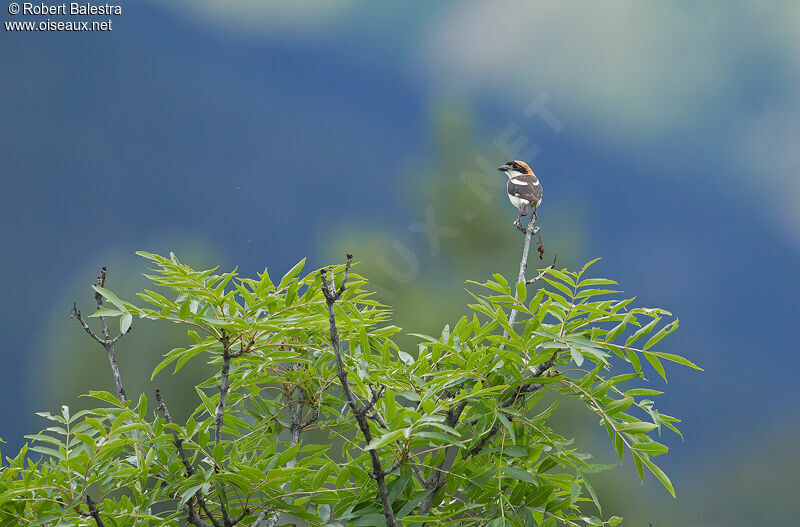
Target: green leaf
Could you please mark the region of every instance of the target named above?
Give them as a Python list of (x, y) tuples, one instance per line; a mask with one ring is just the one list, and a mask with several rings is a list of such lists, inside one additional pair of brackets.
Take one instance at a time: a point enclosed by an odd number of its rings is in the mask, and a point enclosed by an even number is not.
[(347, 523), (354, 526), (377, 527), (381, 527), (386, 525), (386, 521), (384, 515), (381, 513), (370, 513), (372, 514), (367, 514)]
[(605, 412), (610, 415), (612, 415), (615, 413), (623, 411), (629, 407), (630, 407), (634, 400), (632, 397), (626, 397), (626, 398), (618, 400), (613, 401), (605, 406)]
[(664, 454), (668, 452), (668, 447), (660, 443), (654, 441), (650, 441), (645, 443), (637, 444), (632, 445), (634, 449), (641, 451), (654, 456), (660, 455)]
[(164, 359), (156, 366), (151, 375), (151, 381), (153, 380), (157, 373), (161, 371), (165, 367), (177, 359), (181, 354), (181, 353), (187, 351), (182, 348), (176, 348), (167, 354), (165, 359)]
[(656, 317), (652, 321), (643, 327), (638, 330), (626, 340), (626, 346), (629, 346), (634, 343), (640, 338), (645, 335), (650, 333), (656, 326), (660, 322), (660, 317)]
[(621, 292), (617, 290), (603, 289), (585, 289), (576, 294), (576, 299), (579, 298), (589, 297), (617, 293)]
[(94, 313), (88, 316), (91, 318), (98, 317), (109, 317), (120, 316), (126, 312), (120, 310), (108, 308), (103, 308), (98, 310)]
[(662, 391), (645, 388), (636, 388), (626, 391), (625, 394), (627, 396), (654, 396), (659, 395), (665, 393)]
[(643, 349), (648, 349), (656, 344), (662, 340), (671, 333), (678, 327), (678, 320), (674, 320), (674, 321), (664, 327), (654, 335), (650, 337), (643, 347)]
[(602, 509), (596, 493), (594, 489), (588, 480), (584, 476), (583, 483), (590, 495), (594, 503), (597, 508), (599, 513), (602, 514)]
[(572, 359), (579, 368), (582, 365), (584, 358), (582, 353), (576, 349), (571, 347), (570, 348), (570, 352)]
[(187, 297), (181, 306), (178, 313), (178, 318), (185, 319), (190, 315), (191, 301), (189, 297)]
[[(547, 276), (543, 276), (544, 281), (551, 285), (557, 289), (565, 294), (567, 298), (571, 299), (575, 291), (570, 290), (567, 286), (560, 282), (555, 281), (548, 278)], [(550, 272), (552, 273), (552, 269)]]
[(617, 282), (612, 280), (601, 278), (592, 278), (583, 280), (578, 284), (578, 288), (582, 288), (591, 286), (608, 285), (617, 285)]
[(130, 313), (126, 313), (121, 316), (120, 321), (120, 333), (123, 334), (127, 333), (131, 326), (133, 318)]
[(526, 470), (511, 466), (508, 466), (503, 468), (505, 474), (509, 477), (513, 479), (524, 481), (528, 483), (536, 483), (536, 479), (535, 476)]
[(379, 437), (373, 439), (365, 448), (365, 450), (375, 450), (399, 438), (404, 435), (406, 429), (400, 429), (391, 431)]
[(629, 321), (634, 316), (627, 314), (620, 323), (616, 326), (606, 335), (605, 340), (607, 342), (612, 342), (625, 330), (626, 326)]
[(99, 286), (93, 285), (92, 284), (92, 288), (104, 298), (110, 302), (118, 308), (123, 311), (128, 311), (125, 307), (123, 302), (111, 291)]
[(617, 428), (622, 432), (626, 432), (630, 434), (645, 434), (657, 428), (657, 425), (653, 423), (637, 421), (638, 422), (622, 423), (617, 423)]
[(570, 502), (574, 504), (576, 503), (581, 493), (581, 486), (577, 478), (573, 483), (570, 490)]
[[(278, 290), (282, 290), (287, 287), (294, 277), (301, 272), (304, 267), (306, 262), (306, 258), (304, 258), (296, 264), (282, 277)], [(329, 284), (330, 287), (333, 288), (335, 284)]]
[(668, 353), (658, 352), (648, 352), (651, 354), (661, 358), (667, 360), (683, 365), (687, 366), (700, 371), (705, 371), (701, 368), (687, 359), (678, 355)]
[(403, 362), (408, 365), (410, 365), (414, 363), (415, 362), (413, 356), (403, 351), (399, 350), (398, 351), (398, 356), (402, 362)]
[(425, 490), (421, 492), (404, 505), (397, 513), (397, 517), (401, 518), (409, 515), (419, 504), (430, 491)]
[(643, 354), (648, 361), (660, 375), (664, 380), (666, 383), (667, 381), (665, 371), (663, 366), (656, 356), (654, 356), (652, 352), (643, 352)]
[(548, 275), (552, 276), (572, 287), (576, 286), (574, 281), (566, 272), (559, 270), (555, 269), (551, 269), (548, 271)]
[(88, 395), (89, 396), (111, 404), (117, 407), (121, 407), (122, 406), (119, 400), (113, 395), (106, 391), (90, 391)]
[[(174, 369), (174, 373), (177, 373), (190, 359), (203, 352), (206, 348), (203, 346), (195, 346), (181, 354), (176, 364)], [(156, 371), (152, 374), (155, 375)]]
[(641, 456), (641, 459), (644, 463), (664, 486), (666, 488), (673, 498), (676, 498), (676, 494), (673, 486), (670, 480), (664, 472), (649, 459), (645, 456)]
[(527, 286), (524, 281), (516, 283), (516, 292), (517, 298), (520, 302), (525, 303), (527, 296)]
[(179, 508), (182, 508), (194, 494), (207, 484), (205, 483), (201, 483), (191, 487), (184, 491), (181, 497), (179, 504)]
[(493, 277), (497, 282), (502, 287), (504, 292), (510, 293), (509, 283), (501, 274), (497, 273), (496, 272), (493, 276)]
[(633, 366), (637, 373), (641, 373), (642, 371), (640, 360), (636, 352), (629, 348), (625, 348), (626, 355)]
[(452, 436), (443, 432), (427, 431), (420, 431), (413, 434), (415, 438), (419, 437), (423, 438), (432, 439), (439, 439), (444, 441), (450, 444), (458, 446), (462, 448), (466, 447), (463, 443)]

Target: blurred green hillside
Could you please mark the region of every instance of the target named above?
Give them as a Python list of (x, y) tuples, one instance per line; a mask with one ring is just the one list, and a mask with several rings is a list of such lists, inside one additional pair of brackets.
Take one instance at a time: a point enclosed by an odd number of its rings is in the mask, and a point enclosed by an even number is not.
[[(429, 158), (421, 160), (399, 180), (397, 192), (405, 198), (411, 220), (405, 230), (393, 232), (372, 227), (368, 221), (339, 225), (331, 239), (320, 238), (328, 260), (334, 259), (346, 251), (354, 254), (358, 263), (358, 272), (370, 278), (379, 298), (393, 307), (395, 323), (414, 332), (438, 334), (442, 328), (435, 326), (442, 319), (454, 321), (463, 314), (471, 298), (465, 289), (465, 280), (482, 280), (497, 272), (512, 278), (518, 273), (523, 235), (512, 226), (518, 212), (508, 201), (505, 190), (507, 177), (494, 168), (506, 161), (488, 139), (476, 138), (473, 120), (467, 108), (443, 104), (434, 114), (432, 152)], [(545, 197), (538, 217), (545, 253), (542, 261), (532, 256), (529, 266), (531, 270), (548, 266), (556, 255), (559, 266), (571, 266), (581, 257), (584, 232), (580, 210), (562, 196), (548, 195), (546, 174), (543, 180)], [(484, 166), (486, 158), (492, 164), (489, 170)]]
[[(485, 159), (496, 166), (508, 160), (498, 152), (492, 137), (480, 137), (469, 107), (443, 103), (433, 113), (430, 155), (411, 163), (397, 183), (387, 181), (406, 204), (409, 218), (406, 228), (392, 231), (370, 217), (354, 221), (332, 219), (315, 233), (318, 263), (338, 261), (346, 251), (355, 254), (358, 272), (371, 280), (379, 299), (393, 307), (395, 323), (409, 332), (439, 334), (441, 319), (456, 321), (471, 299), (465, 290), (465, 280), (483, 280), (496, 271), (511, 279), (518, 271), (522, 235), (511, 225), (517, 213), (505, 197), (505, 175), (485, 169)], [(595, 483), (606, 513), (625, 515), (625, 525), (670, 525), (705, 526), (757, 525), (766, 514), (773, 520), (770, 525), (793, 525), (793, 503), (789, 494), (798, 465), (794, 451), (799, 433), (795, 425), (763, 431), (755, 455), (748, 445), (722, 447), (714, 459), (698, 461), (671, 476), (678, 492), (678, 501), (671, 500), (651, 477), (642, 489), (629, 458), (619, 469), (597, 476)], [(51, 409), (65, 403), (76, 409), (88, 407), (88, 401), (76, 397), (90, 389), (114, 389), (105, 354), (62, 310), (54, 311), (42, 339), (43, 353), (31, 384), (35, 409)], [(152, 383), (149, 374), (165, 352), (188, 341), (184, 332), (135, 320), (132, 332), (120, 341), (118, 355), (126, 388), (131, 399), (158, 386), (169, 395), (174, 414), (184, 416), (194, 404), (190, 387), (213, 374), (196, 362), (173, 377), (163, 374)], [(586, 195), (552, 192), (560, 175), (539, 173), (546, 194), (538, 215), (545, 252), (543, 261), (531, 257), (529, 271), (549, 265), (557, 254), (558, 266), (573, 268), (591, 257), (604, 256), (602, 241), (588, 240), (589, 218), (584, 217)], [(601, 427), (587, 425), (587, 416), (569, 403), (559, 421), (565, 435), (575, 435), (581, 449), (598, 453), (599, 461), (613, 463), (614, 456)], [(123, 254), (110, 254), (104, 263), (110, 266), (109, 287), (128, 300), (144, 285), (142, 261)], [(222, 251), (176, 239), (168, 248), (199, 268), (226, 262)], [(58, 300), (57, 305), (71, 305), (73, 297), (86, 315), (95, 309), (89, 287), (98, 270), (85, 268), (70, 284), (69, 297)], [(407, 335), (397, 340), (413, 352), (417, 339)], [(680, 443), (668, 456), (682, 457)], [(682, 408), (668, 408), (680, 417)], [(588, 245), (600, 254), (587, 254)], [(626, 276), (613, 276), (624, 284)], [(689, 433), (685, 443), (695, 440)]]

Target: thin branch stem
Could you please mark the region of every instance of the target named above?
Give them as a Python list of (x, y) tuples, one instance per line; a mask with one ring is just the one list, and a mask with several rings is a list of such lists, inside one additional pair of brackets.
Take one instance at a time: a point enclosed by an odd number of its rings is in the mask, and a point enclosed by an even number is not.
[(105, 527), (104, 523), (101, 518), (98, 510), (96, 504), (87, 493), (86, 497), (87, 507), (88, 505), (89, 514), (95, 521), (97, 527)]
[[(500, 404), (500, 408), (507, 408), (519, 401), (524, 399), (525, 395), (535, 392), (542, 388), (544, 384), (538, 383), (532, 383), (528, 382), (521, 385), (514, 393)], [(465, 454), (465, 457), (476, 455), (482, 451), (483, 449), (500, 430), (501, 424), (497, 421), (489, 431), (485, 437), (474, 447)], [(542, 376), (548, 369), (552, 367), (557, 357), (560, 350), (557, 350), (549, 359), (536, 367), (532, 372), (532, 377), (536, 378)]]
[[(83, 318), (81, 313), (75, 302), (70, 316), (78, 321), (85, 331), (106, 350), (111, 367), (115, 382), (118, 399), (124, 403), (127, 399), (123, 385), (120, 372), (115, 353), (115, 344), (121, 338), (122, 334), (111, 339), (106, 317), (100, 316), (102, 336), (97, 335), (88, 325)], [(99, 287), (104, 287), (107, 275), (107, 268), (103, 266), (97, 278), (96, 282)], [(103, 297), (99, 292), (95, 292), (95, 298), (98, 311), (103, 308)]]
[[(526, 229), (522, 255), (518, 277), (515, 283), (526, 282), (526, 275), (527, 265), (530, 247), (531, 237), (539, 231), (539, 227), (534, 227), (538, 217), (534, 211), (531, 215)], [(509, 326), (513, 327), (513, 325), (517, 317), (518, 312), (516, 309), (512, 309), (509, 318)], [(514, 297), (516, 300), (518, 296), (515, 288), (514, 293)], [(508, 338), (508, 332), (504, 330), (504, 336)]]
[[(445, 474), (450, 470), (444, 468), (453, 449), (458, 448), (450, 444), (445, 450), (444, 457), (437, 467), (432, 470), (424, 485), (430, 492), (420, 501), (419, 515), (425, 515), (429, 513), (436, 495), (439, 490), (444, 486), (445, 480)], [(458, 422), (467, 404), (466, 400), (460, 403), (456, 406), (449, 409), (445, 420), (445, 424), (453, 429)]]
[(553, 263), (541, 271), (536, 277), (526, 280), (527, 285), (533, 284), (541, 279), (546, 275), (548, 271), (552, 270), (555, 266), (556, 262), (556, 257), (554, 257)]
[[(334, 304), (341, 296), (345, 290), (348, 274), (352, 261), (352, 255), (347, 254), (345, 267), (339, 288), (335, 290), (332, 272), (330, 285), (326, 273), (326, 269), (321, 269), (320, 274), (322, 281), (322, 291), (326, 301), (329, 317), (331, 346), (335, 355), (339, 379), (349, 406), (367, 444), (373, 440), (366, 414), (365, 408), (360, 406), (350, 386), (348, 379), (348, 373), (344, 367), (340, 346), (339, 334), (336, 323)], [(369, 452), (372, 465), (372, 477), (376, 480), (386, 522), (387, 527), (402, 527), (401, 523), (396, 520), (389, 497), (385, 481), (385, 474), (376, 450), (372, 448)]]
[(230, 346), (230, 341), (227, 333), (223, 328), (221, 340), (223, 347), (223, 364), (221, 370), (219, 391), (220, 395), (215, 415), (215, 444), (219, 444), (221, 440), (222, 428), (224, 420), (224, 414), (225, 410), (226, 398), (230, 388), (229, 383), (230, 359), (231, 361)]
[[(196, 473), (188, 458), (183, 447), (183, 441), (175, 430), (170, 430), (173, 437), (173, 443), (182, 462), (186, 470), (186, 476), (189, 477)], [(199, 518), (195, 510), (191, 499), (184, 507), (187, 513), (189, 522), (198, 527), (210, 527), (208, 523)], [(193, 496), (211, 521), (214, 527), (223, 527), (221, 523), (213, 516), (199, 490)], [(165, 402), (162, 397), (159, 389), (155, 389), (155, 393), (157, 404), (157, 410), (160, 410), (164, 415), (165, 422), (169, 424), (174, 423)]]

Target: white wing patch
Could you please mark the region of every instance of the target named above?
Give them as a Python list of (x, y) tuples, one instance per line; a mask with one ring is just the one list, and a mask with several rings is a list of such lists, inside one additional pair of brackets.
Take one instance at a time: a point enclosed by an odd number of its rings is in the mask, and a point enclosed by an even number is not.
[[(515, 179), (513, 182), (514, 185), (527, 186), (528, 184), (527, 182)], [(538, 184), (537, 182), (536, 184)]]
[(540, 184), (538, 180), (537, 178), (537, 180), (533, 182), (534, 187), (535, 186), (538, 186)]

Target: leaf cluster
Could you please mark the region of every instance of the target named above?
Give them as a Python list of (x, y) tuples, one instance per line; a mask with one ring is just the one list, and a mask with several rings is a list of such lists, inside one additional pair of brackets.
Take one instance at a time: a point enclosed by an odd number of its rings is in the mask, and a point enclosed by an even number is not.
[[(158, 289), (139, 293), (140, 305), (124, 301), (105, 288), (94, 287), (113, 307), (100, 310), (94, 316), (118, 317), (122, 334), (141, 318), (185, 326), (187, 342), (167, 353), (152, 375), (178, 371), (190, 361), (203, 359), (219, 368), (218, 374), (194, 388), (198, 404), (190, 416), (174, 423), (163, 400), (154, 406), (143, 394), (135, 404), (102, 391), (89, 393), (101, 407), (71, 415), (65, 406), (60, 415), (40, 414), (53, 425), (34, 435), (15, 458), (8, 458), (0, 474), (0, 525), (96, 525), (99, 519), (107, 525), (232, 525), (275, 520), (271, 525), (303, 521), (310, 525), (383, 525), (385, 520), (369, 457), (376, 452), (385, 471), (387, 498), (402, 525), (618, 525), (619, 517), (602, 518), (600, 502), (586, 475), (608, 469), (549, 426), (562, 398), (577, 399), (606, 431), (621, 460), (628, 450), (640, 478), (650, 470), (674, 497), (673, 485), (653, 460), (668, 451), (657, 439), (664, 427), (676, 433), (679, 420), (656, 409), (654, 398), (662, 392), (640, 386), (651, 369), (666, 380), (666, 362), (699, 368), (684, 357), (654, 350), (679, 324), (663, 309), (633, 307), (634, 298), (619, 299), (615, 281), (586, 277), (591, 262), (576, 272), (552, 269), (545, 272), (541, 289), (510, 283), (499, 274), (484, 283), (470, 282), (469, 312), (434, 336), (418, 335), (417, 349), (401, 349), (392, 338), (401, 330), (391, 324), (389, 308), (373, 300), (365, 278), (351, 272), (345, 290), (332, 307), (351, 389), (367, 412), (372, 441), (365, 443), (343, 393), (331, 339), (331, 321), (318, 270), (303, 275), (305, 259), (274, 281), (266, 269), (255, 278), (241, 278), (236, 271), (196, 270), (174, 257), (141, 252), (154, 268), (147, 276)], [(343, 282), (343, 266), (329, 270), (332, 290)], [(512, 309), (521, 315), (509, 325)], [(96, 516), (87, 504), (96, 503)]]

